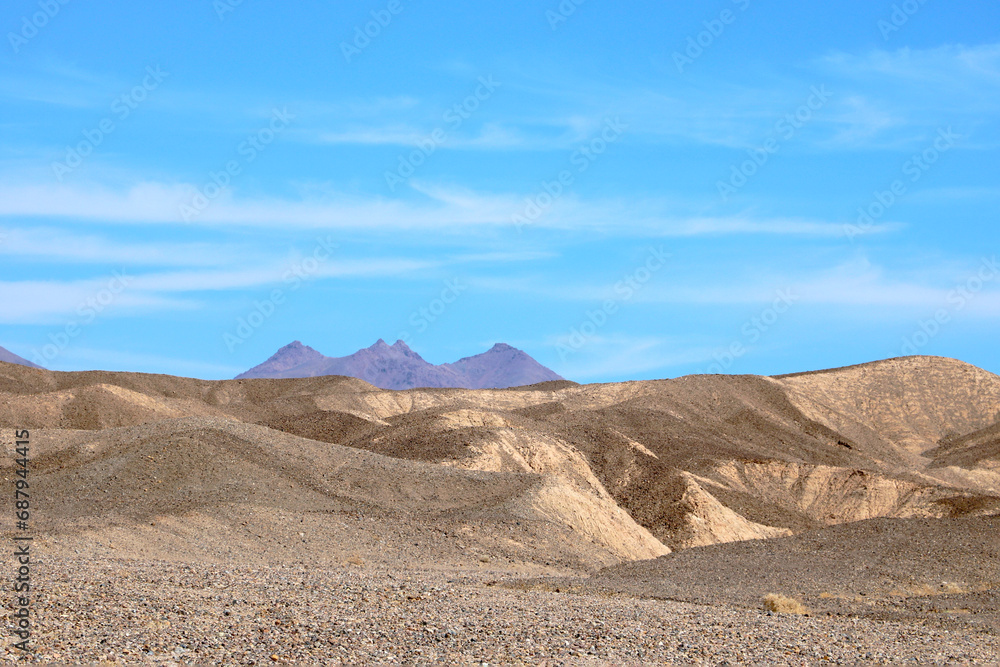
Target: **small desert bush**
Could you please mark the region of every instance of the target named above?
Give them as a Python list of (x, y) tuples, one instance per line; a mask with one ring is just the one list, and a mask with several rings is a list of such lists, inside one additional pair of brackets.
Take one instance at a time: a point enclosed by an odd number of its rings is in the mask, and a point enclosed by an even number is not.
[(797, 600), (780, 594), (768, 594), (763, 599), (764, 606), (766, 610), (777, 613), (797, 614), (804, 615), (809, 613), (807, 608)]

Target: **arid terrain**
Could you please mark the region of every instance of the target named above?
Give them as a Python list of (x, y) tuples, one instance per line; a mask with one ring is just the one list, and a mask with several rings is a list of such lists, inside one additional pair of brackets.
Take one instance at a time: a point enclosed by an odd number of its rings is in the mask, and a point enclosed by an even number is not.
[[(1000, 377), (950, 358), (905, 357), (851, 367), (784, 376), (691, 376), (670, 380), (587, 385), (558, 381), (511, 389), (379, 389), (361, 380), (338, 376), (220, 381), (108, 372), (60, 373), (0, 362), (0, 424), (10, 451), (15, 429), (30, 429), (36, 661), (103, 661), (133, 664), (624, 664), (894, 662), (997, 664), (1000, 647)], [(794, 597), (808, 614), (766, 610), (766, 595)], [(13, 455), (1, 467), (7, 489), (14, 479)]]

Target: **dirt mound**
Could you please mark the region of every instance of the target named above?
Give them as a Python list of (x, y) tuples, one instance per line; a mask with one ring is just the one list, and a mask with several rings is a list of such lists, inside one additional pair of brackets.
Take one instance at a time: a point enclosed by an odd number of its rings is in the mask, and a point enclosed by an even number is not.
[(333, 411), (313, 411), (282, 417), (277, 417), (264, 421), (263, 425), (273, 429), (317, 441), (332, 443), (343, 443), (359, 437), (367, 437), (382, 429), (370, 421), (348, 413)]
[(947, 613), (961, 613), (967, 620), (1000, 630), (1000, 613), (996, 604), (1000, 582), (1000, 516), (956, 519), (876, 519), (837, 526), (782, 538), (729, 543), (684, 550), (656, 559), (607, 568), (585, 580), (552, 580), (544, 584), (579, 591), (611, 591), (637, 596), (712, 604), (731, 604), (759, 609), (766, 594), (786, 595), (803, 603), (813, 614), (836, 613), (886, 618), (947, 618)]

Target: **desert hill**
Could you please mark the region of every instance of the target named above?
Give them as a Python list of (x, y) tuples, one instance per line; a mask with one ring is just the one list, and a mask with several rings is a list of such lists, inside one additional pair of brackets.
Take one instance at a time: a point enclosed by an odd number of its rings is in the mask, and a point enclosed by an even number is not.
[(338, 375), (360, 378), (380, 388), (399, 390), (421, 387), (482, 389), (487, 388), (507, 388), (563, 379), (522, 351), (500, 342), (485, 353), (461, 359), (457, 362), (438, 365), (430, 364), (400, 340), (390, 346), (381, 339), (371, 346), (346, 357), (335, 358), (327, 357), (315, 350), (296, 341), (282, 348), (266, 361), (240, 375), (235, 379), (266, 378), (296, 378)]
[[(750, 539), (782, 537), (837, 524), (877, 518), (944, 518), (1000, 513), (1000, 471), (996, 454), (1000, 377), (949, 358), (911, 357), (816, 373), (771, 378), (756, 376), (692, 376), (669, 380), (589, 385), (553, 382), (508, 389), (429, 388), (387, 392), (359, 379), (333, 376), (212, 382), (168, 376), (105, 372), (59, 373), (0, 363), (0, 427), (33, 429), (37, 492), (48, 500), (46, 531), (60, 548), (79, 551), (83, 545), (115, 545), (116, 553), (166, 554), (197, 534), (206, 558), (273, 552), (297, 543), (310, 558), (344, 558), (356, 551), (373, 560), (424, 557), (443, 562), (478, 564), (481, 557), (519, 567), (559, 565), (578, 570), (651, 557), (688, 548)], [(370, 537), (371, 522), (396, 539)], [(416, 555), (404, 545), (421, 544)]]
[(1000, 584), (996, 567), (1000, 554), (1000, 515), (951, 519), (875, 519), (843, 524), (784, 538), (728, 543), (680, 551), (663, 557), (606, 568), (585, 579), (548, 579), (516, 584), (519, 588), (559, 589), (578, 592), (613, 593), (710, 605), (733, 605), (757, 610), (763, 597), (777, 592), (801, 602), (814, 616), (829, 613), (893, 620), (947, 621), (949, 615), (960, 615), (965, 622), (1000, 630)]
[[(187, 559), (216, 561), (262, 557), (280, 559), (294, 550), (309, 560), (338, 563), (363, 552), (365, 561), (397, 565), (421, 562), (420, 544), (432, 545), (438, 564), (460, 564), (480, 557), (513, 562), (549, 562), (571, 567), (653, 557), (667, 552), (610, 500), (563, 486), (541, 475), (518, 475), (463, 470), (389, 458), (358, 450), (303, 439), (232, 420), (195, 417), (98, 432), (40, 432), (35, 438), (35, 493), (53, 499), (40, 519), (40, 527), (55, 536), (56, 552), (78, 553), (86, 542), (88, 555), (169, 559), (181, 551)], [(607, 530), (615, 539), (596, 533), (587, 520)], [(567, 520), (553, 523), (552, 515)]]
[[(942, 438), (965, 434), (1000, 421), (1000, 390), (996, 376), (973, 366), (932, 357), (904, 357), (831, 371), (778, 377), (782, 383), (799, 391), (805, 400), (797, 407), (815, 414), (817, 419), (825, 423), (835, 413), (856, 415), (907, 450), (919, 454), (935, 446)], [(831, 421), (828, 426), (838, 429), (838, 423)]]

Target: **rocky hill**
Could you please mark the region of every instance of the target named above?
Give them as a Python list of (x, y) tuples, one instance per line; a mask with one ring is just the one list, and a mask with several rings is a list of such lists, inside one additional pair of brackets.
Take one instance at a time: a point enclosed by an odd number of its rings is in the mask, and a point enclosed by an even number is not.
[(996, 459), (1000, 378), (956, 360), (914, 356), (818, 373), (773, 378), (756, 376), (692, 376), (670, 380), (590, 385), (551, 383), (505, 390), (423, 389), (388, 391), (348, 376), (210, 381), (127, 373), (59, 373), (0, 363), (0, 427), (32, 429), (38, 447), (33, 486), (48, 501), (44, 521), (60, 543), (115, 544), (167, 555), (180, 534), (199, 533), (200, 548), (219, 557), (219, 549), (248, 553), (277, 548), (275, 513), (309, 530), (308, 548), (327, 559), (357, 549), (376, 559), (411, 558), (405, 548), (367, 542), (366, 517), (403, 541), (415, 539), (432, 555), (458, 563), (477, 556), (524, 564), (555, 563), (586, 569), (711, 544), (786, 535), (871, 518), (941, 518), (988, 515), (1000, 511), (1000, 460)]

